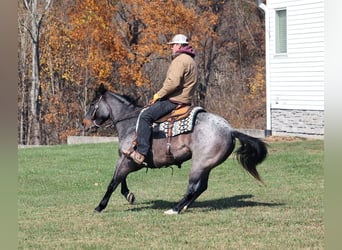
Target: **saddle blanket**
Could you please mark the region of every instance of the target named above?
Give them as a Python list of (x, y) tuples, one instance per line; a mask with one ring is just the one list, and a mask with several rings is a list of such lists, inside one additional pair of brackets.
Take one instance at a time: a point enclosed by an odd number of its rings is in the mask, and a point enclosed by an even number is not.
[(171, 125), (172, 127), (171, 136), (175, 136), (184, 133), (192, 131), (193, 127), (195, 123), (196, 116), (198, 112), (205, 111), (202, 107), (194, 107), (190, 113), (186, 118), (173, 122), (166, 121), (156, 126), (159, 131), (164, 133), (167, 138), (168, 136), (168, 130)]

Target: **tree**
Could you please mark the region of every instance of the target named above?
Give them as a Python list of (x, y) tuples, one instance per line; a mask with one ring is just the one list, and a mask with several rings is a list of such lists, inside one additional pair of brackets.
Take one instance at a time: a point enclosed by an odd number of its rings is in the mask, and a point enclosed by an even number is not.
[[(56, 144), (66, 141), (67, 136), (81, 134), (80, 124), (93, 91), (100, 82), (105, 84), (109, 89), (140, 98), (140, 104), (146, 104), (154, 92), (161, 88), (170, 60), (170, 49), (166, 44), (176, 33), (182, 33), (188, 36), (196, 51), (196, 59), (199, 69), (199, 83), (194, 103), (225, 117), (236, 127), (246, 127), (263, 128), (263, 99), (259, 97), (264, 95), (263, 82), (263, 23), (258, 14), (258, 9), (254, 0), (210, 1), (180, 0), (148, 1), (144, 0), (110, 0), (106, 1), (84, 0), (55, 0), (52, 6), (50, 0), (24, 0), (19, 2), (20, 38), (18, 105), (19, 129), (19, 142), (30, 144)], [(34, 121), (38, 126), (34, 129)]]
[(19, 40), (18, 59), (19, 57), (18, 66), (18, 73), (19, 77), (18, 90), (18, 143), (21, 144), (26, 144), (30, 135), (28, 127), (28, 105), (29, 101), (28, 99), (29, 95), (28, 86), (28, 80), (29, 70), (27, 66), (28, 64), (28, 58), (30, 54), (31, 50), (29, 49), (30, 39), (28, 33), (24, 27), (27, 27), (29, 21), (28, 16), (23, 13), (23, 2), (19, 0), (18, 5), (18, 23), (20, 24), (18, 28), (19, 36)]
[[(49, 25), (44, 33), (41, 52), (42, 56), (42, 88), (45, 94), (42, 98), (51, 104), (43, 107), (44, 128), (48, 134), (57, 130), (61, 140), (65, 140), (67, 136), (76, 132), (74, 128), (66, 128), (71, 121), (82, 120), (82, 112), (86, 107), (89, 93), (97, 87), (95, 82), (104, 82), (110, 89), (133, 94), (137, 96), (142, 96), (145, 104), (154, 88), (159, 88), (165, 75), (161, 75), (151, 87), (150, 74), (157, 75), (158, 70), (152, 66), (162, 58), (165, 63), (170, 53), (166, 48), (166, 43), (175, 33), (184, 32), (189, 35), (195, 44), (199, 44), (199, 38), (203, 35), (209, 36), (211, 31), (210, 23), (216, 20), (208, 14), (209, 19), (204, 20), (193, 10), (173, 1), (156, 2), (136, 1), (102, 2), (91, 0), (83, 1), (70, 1), (66, 10), (58, 2), (54, 7), (54, 17), (48, 17)], [(65, 83), (62, 89), (56, 92), (56, 81)], [(166, 12), (170, 10), (176, 14), (171, 16)], [(184, 27), (184, 23), (190, 24)]]
[(33, 144), (40, 144), (40, 119), (41, 97), (41, 90), (39, 74), (40, 74), (40, 56), (39, 54), (40, 50), (39, 46), (41, 27), (42, 21), (51, 4), (51, 0), (40, 1), (36, 0), (23, 0), (23, 3), (27, 12), (28, 12), (28, 17), (32, 22), (22, 22), (27, 31), (30, 35), (32, 46), (31, 63), (32, 61), (31, 77), (30, 100), (30, 105), (29, 126), (31, 127), (33, 136)]

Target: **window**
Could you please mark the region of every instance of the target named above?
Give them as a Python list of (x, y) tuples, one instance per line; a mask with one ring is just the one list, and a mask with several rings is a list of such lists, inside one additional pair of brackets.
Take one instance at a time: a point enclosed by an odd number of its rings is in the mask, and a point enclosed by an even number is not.
[(286, 9), (281, 9), (283, 10), (276, 10), (276, 53), (287, 53), (287, 16)]

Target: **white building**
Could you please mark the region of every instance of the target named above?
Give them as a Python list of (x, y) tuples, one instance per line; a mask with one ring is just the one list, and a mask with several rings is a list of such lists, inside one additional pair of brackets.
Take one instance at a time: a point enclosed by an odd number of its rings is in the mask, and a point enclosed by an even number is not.
[(258, 0), (258, 6), (264, 11), (265, 17), (266, 69), (267, 123), (266, 134), (279, 135), (288, 135), (310, 137), (324, 137), (324, 131), (324, 15), (324, 0), (267, 0), (266, 4)]

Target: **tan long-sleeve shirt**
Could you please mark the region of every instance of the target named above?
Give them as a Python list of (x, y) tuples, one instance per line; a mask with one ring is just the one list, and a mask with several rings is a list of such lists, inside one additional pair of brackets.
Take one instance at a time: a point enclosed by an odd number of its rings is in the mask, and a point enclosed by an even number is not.
[(178, 103), (191, 104), (192, 97), (194, 93), (197, 80), (197, 67), (193, 57), (185, 53), (181, 53), (173, 59), (168, 69), (167, 73), (166, 78), (161, 89), (157, 93), (159, 98), (169, 98), (170, 100)]

